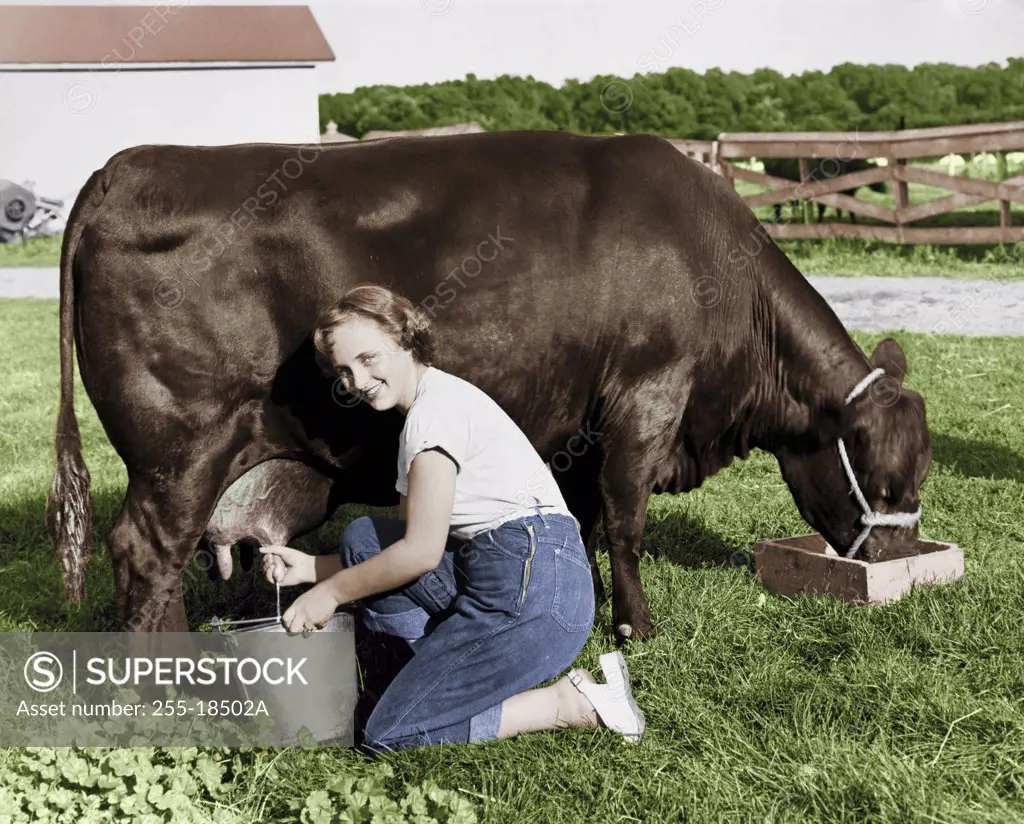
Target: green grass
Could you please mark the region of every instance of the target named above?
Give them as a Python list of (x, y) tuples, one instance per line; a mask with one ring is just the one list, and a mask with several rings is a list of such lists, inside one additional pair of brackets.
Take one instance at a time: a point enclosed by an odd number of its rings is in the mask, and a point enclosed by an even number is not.
[(895, 277), (938, 276), (956, 279), (976, 279), (998, 281), (1024, 280), (1024, 245), (937, 246), (931, 245), (898, 244), (857, 239), (826, 239), (822, 240), (782, 240), (776, 242), (802, 273), (841, 276), (882, 276)]
[(61, 245), (63, 234), (33, 239), (14, 245), (0, 244), (0, 268), (7, 267), (59, 267)]
[[(760, 452), (720, 473), (689, 495), (655, 497), (649, 506), (642, 577), (661, 633), (627, 650), (637, 696), (649, 719), (644, 742), (632, 748), (605, 731), (565, 730), (480, 746), (416, 750), (389, 756), (398, 783), (427, 779), (471, 794), (483, 821), (499, 823), (588, 821), (813, 822), (1024, 822), (1024, 500), (1024, 387), (1024, 339), (966, 338), (899, 334), (909, 362), (908, 384), (925, 394), (935, 459), (923, 492), (923, 536), (958, 543), (966, 551), (967, 577), (956, 584), (916, 591), (892, 606), (859, 608), (826, 598), (786, 599), (765, 592), (750, 569), (750, 547), (759, 539), (807, 532), (771, 456)], [(44, 531), (43, 509), (54, 466), (53, 438), (58, 395), (57, 304), (41, 301), (0, 301), (0, 541), (1, 631), (111, 628), (113, 588), (109, 560), (102, 540), (120, 504), (126, 477), (79, 383), (76, 399), (93, 489), (96, 537), (83, 607), (66, 605), (55, 556)], [(367, 772), (370, 762), (349, 749), (262, 751), (238, 777), (238, 808), (252, 821), (289, 820), (284, 808), (341, 772)], [(214, 585), (198, 573), (187, 578), (187, 605), (194, 625), (215, 614), (272, 614), (272, 590), (237, 574), (229, 585)], [(607, 604), (578, 664), (595, 668), (598, 654), (611, 649)], [(349, 508), (300, 546), (333, 543), (348, 520), (363, 509)], [(883, 336), (857, 333), (854, 337), (868, 351)]]

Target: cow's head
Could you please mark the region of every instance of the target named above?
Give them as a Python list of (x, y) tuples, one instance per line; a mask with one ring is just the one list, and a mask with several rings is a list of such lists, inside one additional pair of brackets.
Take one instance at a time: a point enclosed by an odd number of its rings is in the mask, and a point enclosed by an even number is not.
[[(877, 346), (870, 359), (871, 368), (883, 368), (886, 373), (858, 396), (833, 413), (838, 426), (826, 427), (841, 435), (853, 474), (868, 506), (874, 513), (914, 513), (920, 505), (919, 491), (931, 464), (931, 448), (922, 395), (901, 385), (907, 364), (901, 348), (893, 339), (886, 339)], [(812, 438), (776, 451), (782, 473), (804, 519), (824, 536), (832, 547), (845, 556), (864, 529), (863, 511), (844, 468), (837, 437)], [(916, 522), (913, 526), (873, 526), (853, 557), (873, 562), (913, 555), (918, 534)]]

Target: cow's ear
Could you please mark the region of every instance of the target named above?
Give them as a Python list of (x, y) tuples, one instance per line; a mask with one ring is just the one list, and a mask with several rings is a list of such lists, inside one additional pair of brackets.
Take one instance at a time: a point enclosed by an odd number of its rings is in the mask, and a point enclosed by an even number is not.
[(906, 361), (904, 353), (898, 342), (891, 338), (886, 338), (876, 346), (869, 360), (873, 368), (882, 367), (888, 376), (893, 377), (901, 386), (906, 373)]

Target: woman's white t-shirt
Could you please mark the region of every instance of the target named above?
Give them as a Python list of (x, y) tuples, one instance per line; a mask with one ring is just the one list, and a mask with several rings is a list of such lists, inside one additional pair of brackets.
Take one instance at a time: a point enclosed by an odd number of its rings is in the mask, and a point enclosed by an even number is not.
[(537, 507), (544, 513), (571, 514), (550, 471), (526, 436), (497, 403), (479, 388), (457, 376), (429, 366), (420, 380), (400, 436), (396, 490), (403, 495), (408, 496), (408, 473), (415, 456), (426, 449), (439, 447), (455, 461), (458, 467), (450, 534), (464, 540), (512, 519), (535, 513)]

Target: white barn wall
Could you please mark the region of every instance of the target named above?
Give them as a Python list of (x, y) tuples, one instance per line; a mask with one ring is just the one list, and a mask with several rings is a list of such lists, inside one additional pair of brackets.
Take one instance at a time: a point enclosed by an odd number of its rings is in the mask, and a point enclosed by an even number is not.
[(37, 195), (66, 199), (66, 212), (89, 175), (117, 151), (135, 145), (154, 143), (217, 145), (252, 142), (319, 143), (319, 126), (316, 66), (277, 67), (121, 69), (117, 71), (57, 70), (12, 71), (0, 67), (0, 177), (19, 183), (26, 179), (35, 181)]

